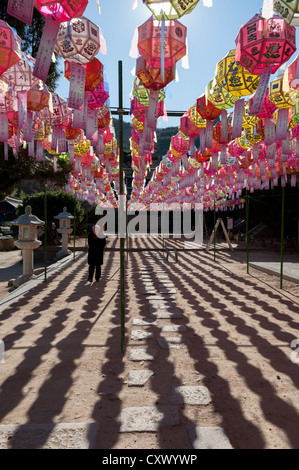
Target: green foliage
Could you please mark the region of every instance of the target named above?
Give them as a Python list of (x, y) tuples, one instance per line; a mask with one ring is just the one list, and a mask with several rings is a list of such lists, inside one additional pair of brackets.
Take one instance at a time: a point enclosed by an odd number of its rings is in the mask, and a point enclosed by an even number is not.
[[(73, 195), (69, 194), (62, 190), (51, 190), (47, 192), (47, 219), (48, 223), (55, 221), (54, 217), (63, 211), (63, 207), (67, 206), (67, 211), (74, 215), (74, 208), (75, 206), (76, 224), (80, 223), (83, 219), (84, 213), (84, 209), (82, 208), (80, 203)], [(18, 216), (24, 213), (26, 205), (30, 205), (32, 208), (32, 213), (42, 220), (44, 220), (44, 212), (45, 192), (40, 192), (30, 195), (26, 195), (23, 200), (23, 205), (17, 209), (17, 214)]]
[(0, 143), (0, 202), (5, 199), (5, 197), (11, 194), (21, 180), (38, 180), (42, 185), (49, 181), (59, 187), (63, 187), (67, 183), (72, 167), (67, 158), (57, 158), (57, 172), (54, 172), (52, 158), (45, 158), (43, 162), (36, 162), (36, 157), (28, 157), (28, 149), (21, 148), (15, 157), (10, 147), (9, 148), (8, 161), (4, 161), (4, 156), (3, 143)]

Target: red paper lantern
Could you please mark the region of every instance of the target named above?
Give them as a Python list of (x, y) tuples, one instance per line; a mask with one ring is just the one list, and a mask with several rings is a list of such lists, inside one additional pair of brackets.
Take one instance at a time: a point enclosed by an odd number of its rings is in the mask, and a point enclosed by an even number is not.
[(105, 105), (98, 109), (98, 127), (102, 129), (106, 127), (109, 123), (111, 119), (110, 112), (108, 107), (105, 103)]
[[(86, 72), (85, 91), (93, 91), (103, 80), (103, 65), (98, 59), (94, 58), (92, 61), (82, 66), (86, 67), (87, 71)], [(70, 81), (71, 71), (71, 61), (65, 60), (64, 64), (65, 68), (64, 76)]]
[(175, 64), (168, 68), (164, 68), (164, 77), (162, 77), (160, 65), (158, 67), (154, 67), (151, 62), (147, 62), (143, 57), (138, 57), (136, 64), (136, 75), (146, 88), (154, 89), (155, 90), (159, 90), (163, 88), (173, 80), (175, 79)]
[(213, 126), (213, 139), (217, 142), (221, 144), (227, 143), (231, 141), (232, 137), (232, 128), (231, 123), (228, 123), (227, 129), (228, 131), (228, 139), (225, 141), (222, 140), (222, 122), (220, 121)]
[(88, 0), (35, 0), (34, 6), (46, 17), (49, 15), (54, 16), (58, 21), (62, 22), (69, 21), (73, 18), (82, 16), (88, 4)]
[(20, 47), (16, 39), (12, 30), (9, 26), (4, 20), (0, 20), (0, 39), (1, 37), (0, 46), (0, 75), (15, 64), (22, 59)]
[[(153, 67), (159, 68), (161, 65), (161, 23), (152, 17), (138, 27), (138, 49), (141, 56), (151, 63)], [(169, 69), (186, 54), (186, 38), (187, 28), (179, 22), (175, 20), (165, 21), (164, 52), (164, 64), (165, 68)]]
[(282, 18), (276, 15), (268, 20), (264, 19), (260, 14), (256, 14), (249, 22), (242, 26), (236, 39), (236, 61), (246, 68), (250, 72), (257, 75), (261, 74), (270, 66), (272, 66), (272, 73), (275, 73), (281, 65), (288, 61), (296, 50), (296, 32), (295, 27), (291, 26)]
[(197, 99), (196, 107), (197, 111), (202, 117), (203, 119), (207, 119), (208, 120), (213, 121), (219, 117), (221, 113), (221, 109), (215, 107), (210, 101), (206, 99), (205, 95), (203, 94), (202, 96)]
[(195, 125), (195, 123), (190, 120), (190, 112), (187, 111), (180, 119), (180, 131), (185, 135), (190, 138), (194, 138), (199, 136), (200, 128)]
[(82, 130), (81, 129), (77, 129), (72, 127), (70, 123), (65, 129), (66, 140), (68, 140), (72, 141), (77, 139), (81, 134)]
[(46, 86), (41, 82), (39, 82), (39, 83), (30, 89), (27, 93), (27, 109), (30, 111), (40, 111), (48, 105), (50, 96), (49, 92)]

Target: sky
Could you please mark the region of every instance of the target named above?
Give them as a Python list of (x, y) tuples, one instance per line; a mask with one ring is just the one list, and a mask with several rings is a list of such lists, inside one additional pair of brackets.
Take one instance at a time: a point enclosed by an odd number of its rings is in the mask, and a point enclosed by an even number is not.
[[(177, 73), (180, 81), (174, 81), (165, 87), (166, 95), (165, 104), (167, 110), (180, 111), (186, 111), (195, 104), (197, 99), (205, 90), (206, 85), (214, 77), (216, 65), (230, 50), (235, 48), (235, 40), (241, 26), (247, 22), (257, 13), (262, 12), (263, 0), (213, 0), (213, 7), (204, 7), (201, 0), (190, 14), (185, 15), (178, 20), (187, 27), (189, 69), (183, 69), (181, 59), (177, 64)], [(108, 104), (112, 107), (118, 107), (118, 61), (122, 60), (123, 76), (123, 107), (129, 108), (133, 81), (136, 75), (131, 75), (137, 60), (129, 56), (131, 44), (135, 29), (146, 21), (152, 14), (142, 0), (138, 0), (138, 7), (132, 11), (133, 0), (98, 0), (100, 5), (101, 13), (99, 13), (96, 0), (90, 0), (83, 15), (99, 26), (106, 41), (107, 49), (107, 55), (99, 53), (96, 57), (103, 63), (105, 78), (109, 85), (110, 100)], [(57, 93), (64, 98), (68, 98), (69, 83), (63, 76), (59, 82)], [(173, 126), (179, 126), (179, 118), (169, 117), (167, 122), (163, 122), (162, 116), (158, 122), (158, 128)], [(132, 118), (128, 117), (124, 119), (130, 122)], [(297, 56), (296, 52), (290, 62)], [(63, 70), (63, 61), (61, 60), (61, 67)], [(298, 27), (297, 29), (297, 44), (298, 42)]]

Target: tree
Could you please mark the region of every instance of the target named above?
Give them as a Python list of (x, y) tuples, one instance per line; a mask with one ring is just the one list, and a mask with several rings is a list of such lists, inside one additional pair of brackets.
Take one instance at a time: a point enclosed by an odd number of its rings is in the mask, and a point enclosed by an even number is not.
[[(6, 21), (11, 27), (15, 29), (18, 35), (21, 39), (21, 49), (28, 52), (34, 59), (36, 57), (45, 22), (45, 18), (38, 10), (34, 8), (32, 23), (31, 25), (27, 25), (12, 16), (7, 14), (7, 6), (8, 0), (1, 0), (0, 5), (0, 18)], [(52, 62), (50, 68), (46, 84), (52, 92), (55, 90), (59, 77), (63, 73), (59, 70), (60, 64), (58, 59), (56, 62)], [(55, 54), (56, 59), (59, 57)]]
[(48, 182), (50, 182), (59, 187), (63, 187), (68, 181), (72, 167), (69, 163), (67, 155), (63, 156), (63, 155), (57, 157), (57, 172), (54, 171), (53, 164), (50, 158), (45, 157), (44, 162), (36, 162), (36, 157), (29, 157), (27, 149), (21, 148), (20, 149), (17, 155), (14, 155), (11, 148), (9, 147), (8, 161), (4, 161), (3, 143), (0, 143), (0, 202), (5, 199), (5, 197), (12, 193), (20, 180), (38, 180), (42, 186), (43, 185)]

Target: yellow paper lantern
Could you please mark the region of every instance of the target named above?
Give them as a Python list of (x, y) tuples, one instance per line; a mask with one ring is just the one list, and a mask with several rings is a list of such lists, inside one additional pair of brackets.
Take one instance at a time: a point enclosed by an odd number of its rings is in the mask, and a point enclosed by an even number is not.
[(269, 100), (274, 103), (277, 108), (290, 108), (294, 107), (299, 100), (299, 92), (289, 87), (287, 76), (284, 74), (275, 79), (274, 81), (270, 83), (270, 89)]
[[(190, 112), (189, 117), (191, 122), (192, 122), (199, 128), (206, 128), (206, 119), (203, 119), (201, 115), (198, 113), (196, 104), (190, 108)], [(185, 140), (188, 138), (184, 135), (182, 135)]]
[(235, 54), (236, 50), (234, 48), (217, 64), (216, 69), (215, 79), (217, 83), (223, 87), (234, 96), (239, 97), (253, 94), (257, 89), (260, 77), (259, 75), (253, 75), (242, 66), (235, 61)]
[(216, 107), (220, 109), (229, 109), (233, 107), (235, 103), (239, 98), (235, 96), (230, 93), (223, 87), (213, 79), (208, 84), (206, 88), (206, 96), (209, 101)]

